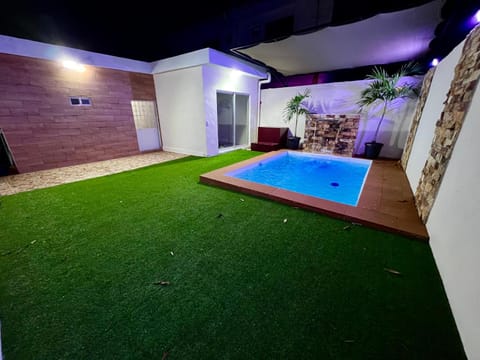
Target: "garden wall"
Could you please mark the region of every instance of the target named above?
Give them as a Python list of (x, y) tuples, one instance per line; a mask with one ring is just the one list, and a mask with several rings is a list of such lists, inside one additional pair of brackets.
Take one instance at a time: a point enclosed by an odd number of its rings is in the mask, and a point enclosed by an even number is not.
[(480, 131), (480, 124), (478, 120), (480, 105), (480, 92), (477, 85), (480, 74), (480, 28), (476, 28), (469, 35), (466, 40), (460, 44), (437, 66), (417, 130), (405, 172), (415, 193), (420, 214), (425, 221), (430, 237), (430, 245), (445, 287), (446, 291), (467, 355), (470, 359), (480, 359), (480, 329), (478, 325), (480, 321), (480, 282), (478, 282), (480, 245), (477, 226), (480, 212), (480, 191), (477, 184), (480, 177), (480, 163), (478, 159), (480, 148), (477, 135)]
[(415, 139), (416, 134), (419, 126), (423, 111), (426, 102), (431, 89), (431, 85), (435, 71), (436, 67), (431, 67), (427, 72), (422, 82), (421, 89), (415, 112), (411, 124), (409, 133), (401, 159), (401, 164), (404, 170), (406, 169)]
[(469, 109), (480, 75), (480, 27), (469, 36), (465, 42), (460, 59), (455, 69), (454, 77), (451, 83), (444, 108), (436, 124), (429, 155), (426, 162), (415, 194), (415, 198), (419, 214), (424, 222), (427, 220), (446, 170), (464, 121)]
[[(63, 67), (59, 62), (7, 54), (0, 54), (0, 126), (4, 131), (14, 156), (18, 172), (27, 172), (133, 155), (139, 153), (130, 100), (155, 100), (155, 95), (152, 75), (88, 66), (84, 72), (77, 72)], [(91, 97), (92, 106), (72, 106), (69, 101), (71, 96)]]
[[(266, 89), (261, 91), (261, 109), (260, 126), (282, 127), (286, 126), (283, 114), (283, 110), (288, 100), (299, 92), (303, 93), (306, 88), (311, 89), (311, 96), (307, 101), (310, 112), (320, 114), (360, 114), (359, 130), (354, 148), (354, 154), (364, 154), (364, 143), (372, 140), (377, 125), (381, 115), (381, 106), (375, 106), (360, 113), (356, 103), (360, 98), (361, 91), (366, 88), (369, 82), (364, 80), (335, 83), (329, 83), (305, 86)], [(399, 99), (391, 105), (382, 124), (377, 141), (385, 143), (380, 156), (395, 159), (400, 159), (406, 140), (417, 100), (413, 99)], [(297, 133), (303, 136), (305, 129), (305, 117), (299, 117)], [(402, 80), (412, 82), (421, 81), (422, 77), (408, 77)], [(292, 133), (294, 133), (294, 120), (288, 124)]]

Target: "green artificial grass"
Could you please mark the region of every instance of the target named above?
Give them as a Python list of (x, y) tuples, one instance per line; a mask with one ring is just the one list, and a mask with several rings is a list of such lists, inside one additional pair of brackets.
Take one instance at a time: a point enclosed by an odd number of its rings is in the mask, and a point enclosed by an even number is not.
[(429, 245), (411, 239), (355, 225), (296, 208), (198, 183), (201, 174), (259, 154), (241, 150), (210, 158), (191, 157), (110, 176), (4, 197), (0, 201), (0, 319), (2, 323), (2, 342), (5, 359), (251, 359), (464, 359), (465, 356)]

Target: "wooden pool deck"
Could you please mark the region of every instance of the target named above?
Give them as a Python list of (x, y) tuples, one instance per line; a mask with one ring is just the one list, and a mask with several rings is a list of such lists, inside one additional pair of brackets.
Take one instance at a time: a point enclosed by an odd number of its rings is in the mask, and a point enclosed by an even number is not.
[(415, 206), (413, 194), (410, 188), (406, 175), (396, 160), (374, 160), (368, 174), (357, 206), (350, 206), (265, 185), (226, 176), (226, 173), (244, 166), (275, 155), (286, 150), (278, 150), (207, 173), (200, 176), (200, 183), (212, 185), (261, 197), (317, 212), (348, 221), (358, 223), (378, 229), (401, 234), (405, 236), (423, 241), (428, 241), (429, 236), (425, 226), (420, 219)]

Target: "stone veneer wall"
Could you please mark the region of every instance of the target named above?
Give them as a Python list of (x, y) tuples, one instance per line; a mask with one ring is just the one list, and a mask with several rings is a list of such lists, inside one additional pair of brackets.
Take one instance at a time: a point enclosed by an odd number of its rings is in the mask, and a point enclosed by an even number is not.
[(445, 102), (445, 106), (440, 118), (437, 122), (429, 156), (426, 162), (417, 188), (415, 194), (415, 200), (419, 214), (423, 221), (426, 222), (432, 208), (443, 177), (467, 112), (476, 89), (480, 73), (480, 27), (477, 27), (470, 33), (465, 42), (460, 59), (456, 67), (453, 79)]
[(406, 142), (402, 156), (400, 161), (402, 168), (406, 171), (407, 166), (417, 131), (420, 120), (422, 116), (424, 106), (427, 99), (434, 74), (436, 67), (431, 67), (424, 77), (419, 98), (417, 104), (408, 136)]
[[(127, 156), (139, 153), (135, 126), (131, 106), (131, 100), (155, 100), (155, 89), (152, 75), (88, 66), (85, 72), (80, 73), (64, 68), (57, 62), (14, 55), (0, 54), (0, 126), (3, 130), (11, 148), (19, 172), (28, 172)], [(70, 106), (69, 96), (84, 96), (92, 98), (92, 106)]]
[(358, 131), (360, 119), (360, 115), (355, 114), (349, 115), (337, 115), (315, 114), (308, 114), (306, 122), (305, 131), (304, 150), (308, 152), (327, 153), (338, 155), (352, 156), (354, 150), (355, 142)]

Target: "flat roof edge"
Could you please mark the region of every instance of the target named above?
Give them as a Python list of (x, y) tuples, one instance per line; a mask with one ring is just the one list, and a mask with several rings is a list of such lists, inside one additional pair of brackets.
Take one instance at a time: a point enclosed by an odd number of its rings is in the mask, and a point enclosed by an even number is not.
[(0, 53), (23, 56), (54, 61), (60, 61), (67, 58), (74, 60), (82, 64), (112, 69), (134, 72), (152, 74), (152, 63), (124, 58), (78, 49), (35, 41), (13, 37), (4, 35), (0, 35)]
[(229, 68), (238, 70), (248, 75), (260, 78), (266, 78), (268, 72), (266, 68), (237, 57), (209, 48), (205, 48), (176, 56), (152, 62), (147, 62), (114, 56), (78, 49), (9, 36), (4, 35), (0, 35), (0, 53), (22, 56), (54, 61), (60, 61), (66, 59), (73, 60), (82, 64), (87, 65), (112, 69), (133, 72), (149, 74), (161, 73), (209, 64), (213, 64)]
[(191, 67), (200, 66), (211, 64), (238, 70), (249, 75), (260, 78), (265, 78), (267, 75), (267, 70), (264, 68), (244, 60), (210, 48), (206, 48), (198, 50), (153, 62), (152, 73), (162, 73), (189, 68)]

